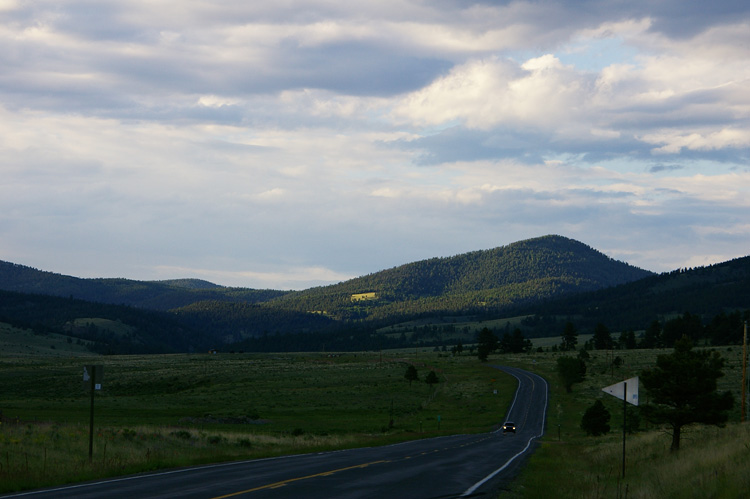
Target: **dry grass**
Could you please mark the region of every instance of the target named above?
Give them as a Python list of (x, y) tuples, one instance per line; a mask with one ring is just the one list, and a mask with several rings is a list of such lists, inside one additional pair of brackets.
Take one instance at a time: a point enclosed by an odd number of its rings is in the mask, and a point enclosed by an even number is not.
[[(670, 452), (671, 435), (662, 429), (651, 427), (643, 421), (640, 433), (626, 436), (626, 475), (622, 478), (622, 403), (600, 391), (602, 387), (636, 375), (655, 361), (656, 355), (670, 350), (592, 352), (585, 382), (575, 385), (573, 394), (566, 394), (560, 386), (554, 371), (554, 359), (561, 354), (535, 354), (534, 368), (547, 376), (551, 383), (551, 405), (548, 418), (548, 430), (541, 446), (533, 456), (512, 490), (501, 497), (578, 499), (619, 498), (655, 499), (670, 498), (748, 498), (750, 486), (750, 423), (739, 423), (741, 348), (722, 347), (718, 349), (726, 359), (725, 376), (720, 379), (720, 389), (733, 391), (737, 402), (726, 427), (691, 425), (684, 429), (681, 450), (676, 453)], [(582, 414), (596, 399), (601, 399), (610, 410), (612, 432), (602, 437), (587, 437), (579, 427)], [(618, 355), (624, 360), (622, 368), (612, 368), (611, 359)], [(515, 362), (522, 363), (524, 358), (518, 358)]]

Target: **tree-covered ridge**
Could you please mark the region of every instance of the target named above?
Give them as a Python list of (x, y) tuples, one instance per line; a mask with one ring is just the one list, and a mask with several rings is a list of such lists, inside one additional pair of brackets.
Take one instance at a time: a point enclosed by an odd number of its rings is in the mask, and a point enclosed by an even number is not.
[[(107, 286), (118, 289), (119, 304), (136, 297), (142, 300), (129, 307), (105, 304), (100, 297), (85, 302), (69, 292), (63, 298), (50, 296), (52, 292), (31, 294), (0, 292), (0, 321), (41, 334), (52, 332), (71, 335), (72, 341), (82, 341), (94, 351), (116, 353), (186, 351), (219, 348), (272, 351), (277, 350), (401, 348), (413, 345), (437, 346), (468, 341), (473, 334), (468, 324), (509, 318), (526, 338), (559, 336), (570, 320), (580, 334), (596, 333), (599, 323), (629, 339), (641, 345), (670, 346), (678, 335), (687, 332), (693, 340), (715, 344), (735, 344), (750, 298), (750, 256), (707, 267), (677, 270), (655, 276), (636, 268), (634, 272), (650, 274), (646, 278), (594, 291), (580, 292), (590, 285), (602, 287), (605, 279), (628, 279), (633, 267), (612, 260), (580, 243), (553, 236), (522, 242), (503, 248), (417, 262), (331, 286), (296, 292), (217, 287), (204, 281), (139, 282), (122, 279), (77, 279), (0, 262), (0, 287), (22, 284), (44, 290), (48, 279), (54, 292), (85, 285), (91, 294)], [(494, 284), (486, 276), (494, 254), (494, 268), (517, 269), (497, 278), (502, 284), (476, 290), (469, 286), (471, 269), (487, 267), (473, 282)], [(375, 292), (377, 300), (352, 301), (352, 293)], [(387, 290), (411, 290), (399, 300)], [(155, 304), (169, 313), (147, 310), (143, 303)], [(102, 326), (108, 322), (124, 324), (118, 331)], [(502, 254), (510, 255), (519, 262), (503, 262)], [(381, 289), (370, 287), (382, 281)]]
[(78, 278), (35, 269), (26, 266), (0, 261), (0, 290), (28, 293), (34, 293), (73, 298), (100, 303), (121, 304), (137, 307), (164, 311), (185, 306), (195, 302), (208, 300), (255, 303), (261, 302), (284, 294), (284, 291), (224, 287), (205, 281), (194, 279), (182, 279), (162, 281), (141, 281), (119, 278)]
[(270, 334), (295, 333), (308, 333), (312, 331), (320, 331), (330, 328), (332, 320), (321, 314), (312, 314), (272, 308), (250, 303), (240, 302), (212, 301), (208, 300), (194, 303), (182, 308), (173, 310), (174, 316), (181, 322), (194, 329), (204, 331), (210, 331), (212, 336), (217, 339), (217, 344), (227, 344), (241, 341), (246, 338)]
[[(567, 294), (606, 287), (640, 278), (651, 273), (611, 259), (579, 242), (559, 236), (545, 236), (489, 250), (476, 251), (451, 257), (435, 258), (407, 264), (333, 285), (296, 292), (222, 287), (206, 281), (191, 279), (163, 281), (136, 281), (125, 279), (83, 279), (41, 271), (0, 261), (0, 289), (23, 292), (53, 295), (101, 303), (122, 304), (139, 308), (172, 312), (182, 323), (208, 333), (220, 343), (267, 334), (325, 332), (361, 323), (372, 327), (407, 320), (412, 317), (446, 314), (498, 314), (501, 310), (527, 303), (535, 303)], [(375, 292), (375, 300), (352, 301), (352, 294)]]
[(606, 322), (609, 327), (617, 330), (640, 329), (654, 319), (673, 316), (689, 311), (706, 319), (726, 311), (746, 309), (750, 300), (750, 255), (709, 266), (690, 269), (680, 269), (613, 287), (566, 297), (519, 310), (518, 313), (531, 313), (541, 317), (572, 315), (578, 316), (581, 324), (592, 329), (597, 322)]
[[(302, 312), (316, 312), (343, 319), (362, 318), (364, 313), (372, 318), (384, 317), (395, 311), (402, 313), (420, 313), (438, 310), (485, 309), (555, 296), (571, 291), (586, 291), (611, 286), (645, 277), (651, 273), (610, 258), (579, 242), (559, 236), (545, 236), (489, 250), (476, 251), (451, 257), (435, 258), (407, 264), (333, 285), (296, 292), (222, 287), (206, 281), (191, 279), (164, 281), (139, 281), (124, 279), (85, 279), (62, 275), (0, 261), (0, 289), (19, 292), (45, 294), (159, 310), (179, 309), (198, 302), (269, 303), (272, 307)], [(352, 306), (351, 295), (377, 291), (378, 301)]]
[[(178, 320), (173, 314), (118, 305), (106, 304), (48, 295), (0, 291), (0, 321), (39, 334), (55, 333), (69, 336), (73, 340), (86, 345), (92, 352), (109, 354), (155, 353), (187, 352), (197, 350), (204, 350), (216, 342), (208, 331), (192, 329)], [(96, 324), (102, 319), (123, 325), (120, 332), (100, 327)]]
[[(582, 243), (560, 236), (546, 236), (488, 250), (475, 251), (451, 257), (435, 258), (407, 264), (333, 285), (287, 294), (269, 302), (275, 306), (289, 307), (299, 310), (325, 310), (331, 313), (342, 314), (365, 307), (373, 318), (388, 313), (377, 309), (410, 308), (409, 314), (435, 310), (483, 309), (521, 303), (528, 300), (545, 299), (570, 291), (591, 291), (647, 277), (652, 273), (612, 259)], [(379, 302), (365, 304), (361, 307), (351, 307), (351, 295), (376, 291)]]

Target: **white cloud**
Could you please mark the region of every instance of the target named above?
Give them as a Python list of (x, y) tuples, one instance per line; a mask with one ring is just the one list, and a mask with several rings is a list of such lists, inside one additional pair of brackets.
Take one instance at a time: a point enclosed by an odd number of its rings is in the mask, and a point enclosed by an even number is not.
[(278, 271), (251, 271), (211, 269), (165, 266), (157, 266), (152, 271), (157, 275), (156, 280), (162, 280), (185, 277), (202, 279), (228, 286), (249, 287), (256, 289), (298, 290), (351, 279), (358, 276), (339, 272), (321, 266), (305, 267), (293, 267)]
[(504, 4), (391, 0), (380, 2), (291, 1), (238, 3), (193, 1), (15, 2), (1, 0), (0, 65), (0, 258), (73, 275), (146, 277), (164, 267), (256, 287), (298, 287), (370, 272), (416, 259), (490, 247), (548, 233), (562, 233), (656, 271), (691, 260), (746, 254), (750, 239), (743, 222), (747, 214), (750, 95), (750, 9), (663, 2), (645, 7), (622, 3), (514, 2)]
[(708, 151), (732, 148), (750, 148), (750, 130), (728, 129), (701, 133), (695, 132), (687, 134), (671, 131), (644, 135), (641, 140), (650, 144), (665, 144), (652, 150), (655, 154), (664, 153), (678, 153), (685, 149), (696, 151)]

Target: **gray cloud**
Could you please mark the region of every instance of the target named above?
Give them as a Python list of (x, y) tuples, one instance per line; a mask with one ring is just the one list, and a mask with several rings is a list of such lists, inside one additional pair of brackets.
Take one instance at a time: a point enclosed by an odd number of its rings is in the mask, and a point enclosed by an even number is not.
[(639, 4), (628, 2), (480, 2), (387, 0), (369, 3), (334, 2), (222, 4), (190, 1), (153, 3), (72, 1), (3, 4), (0, 65), (0, 258), (73, 275), (145, 278), (196, 277), (248, 287), (305, 287), (433, 256), (445, 256), (551, 233), (566, 235), (647, 269), (661, 270), (744, 255), (750, 242), (750, 225), (745, 223), (750, 182), (748, 11), (745, 2), (725, 1), (703, 6), (670, 0)]

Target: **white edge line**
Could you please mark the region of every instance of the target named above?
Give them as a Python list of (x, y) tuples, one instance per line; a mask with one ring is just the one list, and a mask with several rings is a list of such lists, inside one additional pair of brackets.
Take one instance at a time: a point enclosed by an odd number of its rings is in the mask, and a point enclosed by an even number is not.
[[(548, 389), (546, 380), (540, 376), (536, 375), (544, 382), (545, 388), (545, 401), (542, 422), (542, 428), (539, 434), (531, 437), (528, 441), (524, 449), (509, 459), (507, 462), (480, 481), (476, 483), (462, 494), (458, 497), (465, 497), (473, 493), (473, 492), (506, 468), (517, 458), (525, 453), (529, 448), (533, 440), (542, 436), (544, 432), (544, 428), (546, 417), (546, 413), (548, 402)], [(518, 379), (518, 378), (515, 374), (508, 372), (512, 375)], [(515, 405), (515, 398), (513, 403)], [(512, 410), (513, 405), (511, 407)]]

